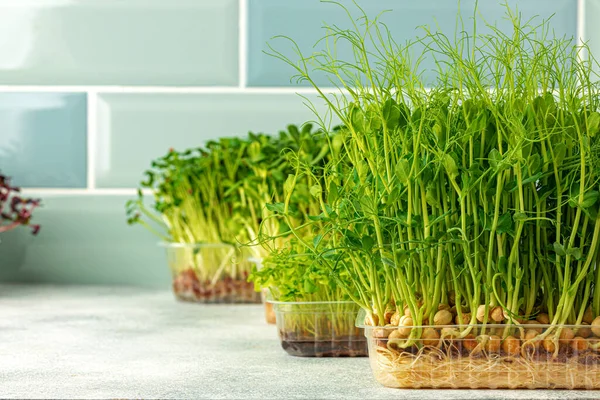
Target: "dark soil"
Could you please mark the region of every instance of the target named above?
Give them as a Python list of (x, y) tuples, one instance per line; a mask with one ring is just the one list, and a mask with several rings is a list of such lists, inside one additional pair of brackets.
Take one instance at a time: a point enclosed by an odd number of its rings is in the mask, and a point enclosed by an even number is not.
[(282, 348), (290, 355), (302, 357), (364, 357), (368, 356), (368, 347), (366, 339), (362, 334), (359, 336), (337, 336), (326, 339), (312, 338), (295, 338), (294, 335), (280, 335)]
[(261, 298), (260, 293), (256, 292), (252, 283), (246, 281), (247, 273), (243, 274), (242, 279), (235, 279), (227, 275), (212, 286), (210, 281), (200, 282), (192, 268), (182, 272), (173, 279), (173, 290), (175, 295), (179, 300), (186, 301), (204, 303), (261, 303)]

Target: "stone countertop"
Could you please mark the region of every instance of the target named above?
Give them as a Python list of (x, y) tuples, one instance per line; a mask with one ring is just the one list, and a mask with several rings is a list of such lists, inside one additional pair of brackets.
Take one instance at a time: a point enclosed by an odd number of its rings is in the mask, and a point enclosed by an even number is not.
[(600, 392), (568, 391), (397, 390), (382, 387), (373, 379), (367, 358), (328, 359), (324, 358), (298, 358), (287, 355), (280, 347), (275, 328), (264, 323), (262, 305), (201, 305), (176, 302), (170, 292), (128, 288), (64, 286), (0, 285), (0, 398), (159, 398), (172, 399), (195, 398), (218, 399), (363, 399), (494, 399), (499, 398), (522, 399), (551, 399), (600, 398)]

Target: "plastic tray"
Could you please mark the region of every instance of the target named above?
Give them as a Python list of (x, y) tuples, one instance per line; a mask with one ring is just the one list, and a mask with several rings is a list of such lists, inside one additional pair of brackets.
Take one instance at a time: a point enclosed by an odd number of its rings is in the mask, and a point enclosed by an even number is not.
[(173, 291), (178, 300), (202, 303), (261, 303), (261, 295), (255, 291), (252, 283), (247, 282), (250, 267), (250, 263), (240, 256), (240, 251), (233, 246), (222, 244), (196, 244), (160, 243), (166, 248), (168, 263), (173, 279)]
[[(406, 328), (402, 327), (372, 327), (363, 324), (365, 314), (361, 311), (356, 325), (364, 328), (368, 344), (370, 364), (376, 380), (387, 387), (400, 388), (463, 388), (482, 389), (486, 388), (535, 389), (600, 389), (600, 339), (590, 332), (590, 325), (564, 326), (558, 332), (554, 326), (548, 333), (549, 325), (508, 325), (418, 326)], [(411, 340), (403, 337), (419, 330), (423, 332), (428, 329), (428, 339)], [(469, 336), (461, 337), (460, 332), (469, 329)], [(562, 333), (569, 329), (576, 337)]]
[(280, 302), (268, 300), (273, 306), (276, 317), (276, 321), (282, 348), (289, 354), (302, 357), (352, 357), (367, 356), (367, 343), (363, 330), (354, 326), (359, 307), (352, 302), (341, 301), (337, 302)]

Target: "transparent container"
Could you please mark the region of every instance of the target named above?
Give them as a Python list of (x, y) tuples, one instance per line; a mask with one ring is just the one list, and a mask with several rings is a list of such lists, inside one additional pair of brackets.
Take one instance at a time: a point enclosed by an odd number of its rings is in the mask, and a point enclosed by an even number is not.
[[(368, 343), (370, 363), (376, 380), (386, 387), (405, 388), (538, 389), (600, 389), (600, 339), (591, 332), (589, 325), (573, 326), (563, 326), (559, 332), (556, 327), (538, 324), (522, 325), (472, 325), (468, 336), (462, 338), (457, 336), (461, 329), (459, 326), (422, 326), (405, 328), (364, 326), (365, 314), (362, 310), (357, 320), (357, 326), (364, 328)], [(415, 330), (427, 331), (427, 338), (410, 341), (403, 336)]]
[(261, 297), (264, 304), (265, 318), (266, 322), (269, 324), (276, 324), (276, 313), (275, 313), (273, 304), (271, 302), (267, 301), (267, 299), (269, 295), (269, 290), (264, 288), (261, 292)]
[[(261, 290), (261, 299), (264, 305), (265, 321), (269, 324), (276, 324), (276, 316), (273, 308), (273, 304), (267, 301), (269, 294), (269, 288), (265, 288)], [(247, 260), (256, 265), (257, 270), (261, 269), (263, 265), (262, 263), (262, 259), (257, 257), (251, 257)]]
[(247, 281), (251, 265), (236, 247), (225, 244), (200, 244), (160, 243), (166, 248), (168, 264), (173, 276), (173, 290), (175, 295), (179, 300), (203, 303), (261, 303), (261, 295), (254, 290), (254, 285)]
[(282, 348), (290, 355), (304, 357), (352, 357), (367, 356), (367, 342), (362, 329), (355, 326), (355, 321), (359, 308), (355, 303), (346, 301), (332, 302), (279, 302), (268, 299), (268, 303), (272, 303), (275, 312), (278, 331)]

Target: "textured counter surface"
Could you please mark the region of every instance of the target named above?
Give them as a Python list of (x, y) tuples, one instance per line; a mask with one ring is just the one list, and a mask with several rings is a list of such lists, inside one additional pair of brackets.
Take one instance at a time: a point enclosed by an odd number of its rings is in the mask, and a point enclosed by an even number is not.
[(169, 292), (122, 288), (0, 285), (0, 398), (150, 398), (269, 399), (273, 398), (344, 399), (362, 398), (377, 399), (485, 399), (500, 398), (523, 399), (551, 399), (600, 398), (600, 392), (540, 391), (397, 390), (384, 388), (375, 382), (366, 359), (314, 359), (289, 357), (279, 346), (275, 328), (264, 323), (262, 307), (257, 305), (239, 306), (201, 305), (177, 303)]

